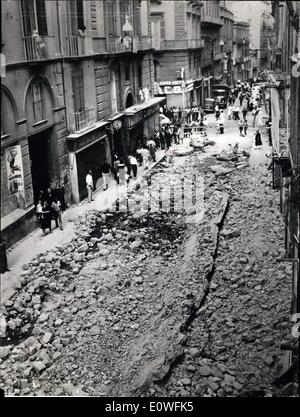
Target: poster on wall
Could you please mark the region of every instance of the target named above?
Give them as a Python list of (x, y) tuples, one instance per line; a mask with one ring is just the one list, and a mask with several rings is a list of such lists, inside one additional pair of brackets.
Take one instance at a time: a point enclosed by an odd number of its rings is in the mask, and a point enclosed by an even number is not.
[(8, 186), (9, 196), (14, 196), (12, 195), (20, 194), (24, 195), (23, 167), (22, 163), (21, 146), (17, 145), (6, 149), (5, 155), (7, 170)]

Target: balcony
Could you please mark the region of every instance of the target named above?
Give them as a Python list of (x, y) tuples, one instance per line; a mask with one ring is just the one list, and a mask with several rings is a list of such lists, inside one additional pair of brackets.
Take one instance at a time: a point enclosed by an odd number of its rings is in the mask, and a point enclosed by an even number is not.
[(116, 37), (108, 37), (106, 45), (106, 49), (108, 54), (116, 54), (120, 53), (131, 52), (135, 49), (137, 49), (137, 43), (136, 38), (132, 38), (130, 37), (126, 38)]
[(76, 36), (70, 36), (66, 37), (66, 55), (69, 56), (78, 56), (85, 55), (85, 46), (84, 39), (80, 37)]
[(152, 47), (151, 38), (150, 38), (147, 36), (141, 36), (140, 38), (139, 36), (139, 41), (138, 50), (142, 51), (151, 49)]
[(75, 126), (75, 132), (77, 133), (85, 130), (95, 125), (96, 123), (96, 113), (95, 108), (91, 108), (79, 112), (75, 112), (74, 114)]
[(160, 42), (156, 42), (153, 46), (155, 49), (160, 50), (182, 50), (191, 49), (204, 48), (204, 40), (202, 39), (191, 39), (187, 40), (184, 39), (180, 40), (161, 40)]
[(220, 27), (223, 26), (223, 22), (221, 18), (219, 17), (212, 16), (205, 13), (202, 13), (201, 18), (201, 25), (204, 26), (216, 26)]
[(48, 48), (49, 38), (45, 37), (35, 36), (27, 36), (23, 37), (24, 40), (25, 56), (28, 61), (34, 61), (39, 60), (46, 59), (49, 57), (49, 53)]

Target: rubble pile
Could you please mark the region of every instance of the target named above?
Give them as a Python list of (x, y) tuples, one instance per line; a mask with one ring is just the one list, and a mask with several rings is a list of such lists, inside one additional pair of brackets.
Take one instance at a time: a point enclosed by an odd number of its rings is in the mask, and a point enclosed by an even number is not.
[[(290, 288), (290, 264), (276, 262), (283, 254), (283, 230), (281, 216), (277, 209), (277, 198), (268, 186), (269, 178), (244, 166), (243, 176), (239, 170), (220, 177), (210, 168), (215, 162), (214, 158), (201, 159), (197, 153), (175, 158), (173, 165), (161, 163), (147, 176), (162, 189), (183, 179), (191, 182), (195, 174), (203, 176), (205, 185), (204, 202), (204, 217), (196, 223), (189, 223), (189, 212), (176, 212), (172, 202), (170, 211), (150, 212), (139, 210), (132, 212), (91, 212), (79, 219), (76, 237), (70, 244), (40, 255), (25, 267), (19, 290), (2, 308), (3, 317), (0, 323), (0, 384), (9, 395), (95, 395), (112, 396), (199, 395), (206, 396), (241, 395), (247, 391), (269, 392), (274, 369), (280, 356), (280, 344), (288, 334), (287, 316), (289, 312)], [(119, 201), (119, 209), (139, 205), (147, 209), (149, 189), (141, 183), (129, 196), (129, 201)]]
[(196, 312), (195, 317), (188, 330), (184, 359), (179, 366), (174, 369), (170, 378), (163, 386), (155, 385), (149, 391), (149, 395), (194, 396), (272, 396), (274, 391), (281, 394), (273, 384), (282, 371), (286, 354), (282, 349), (285, 343), (291, 342), (290, 310), (292, 262), (282, 262), (284, 255), (284, 227), (281, 214), (278, 209), (277, 193), (269, 188), (270, 180), (264, 169), (256, 170), (248, 170), (246, 175), (240, 176), (237, 171), (226, 177), (219, 177), (214, 185), (230, 194), (230, 206), (221, 231), (215, 269), (204, 305)]

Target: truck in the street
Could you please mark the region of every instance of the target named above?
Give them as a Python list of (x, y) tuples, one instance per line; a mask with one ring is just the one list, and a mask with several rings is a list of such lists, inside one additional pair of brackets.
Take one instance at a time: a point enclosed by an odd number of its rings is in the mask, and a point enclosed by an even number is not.
[(218, 104), (220, 108), (226, 108), (227, 104), (227, 101), (229, 93), (229, 87), (226, 85), (221, 85), (217, 84), (219, 85), (214, 85), (212, 88), (212, 98), (215, 99), (216, 103)]

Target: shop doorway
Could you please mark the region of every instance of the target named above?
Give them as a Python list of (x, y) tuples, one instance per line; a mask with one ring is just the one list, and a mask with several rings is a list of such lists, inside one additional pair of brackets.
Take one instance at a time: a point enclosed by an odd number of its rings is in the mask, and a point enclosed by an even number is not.
[(50, 134), (50, 130), (28, 137), (29, 155), (30, 155), (31, 167), (32, 182), (34, 199), (36, 205), (38, 197), (40, 191), (46, 191), (50, 184), (49, 165), (49, 158)]
[(86, 176), (89, 170), (93, 171), (92, 172), (94, 185), (96, 187), (102, 177), (101, 166), (106, 159), (106, 149), (105, 140), (101, 140), (90, 146), (76, 154), (77, 161), (78, 181), (79, 193), (80, 197), (80, 201), (87, 197), (86, 182), (85, 183)]

